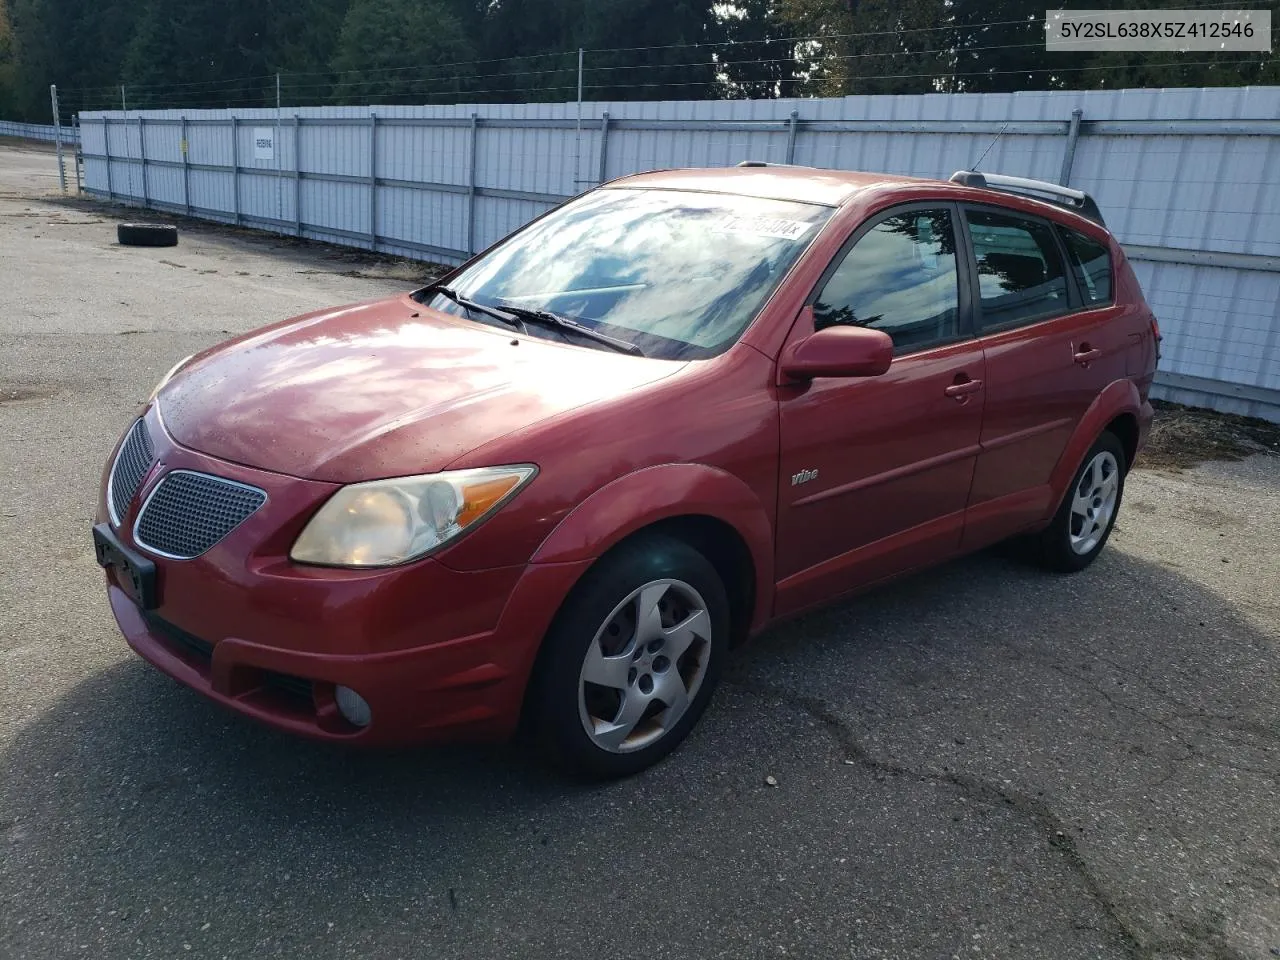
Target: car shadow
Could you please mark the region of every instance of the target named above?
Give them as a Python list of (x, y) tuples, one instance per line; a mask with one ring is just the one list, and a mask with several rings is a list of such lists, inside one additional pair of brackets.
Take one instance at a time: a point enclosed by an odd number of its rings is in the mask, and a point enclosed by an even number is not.
[(163, 945), (157, 955), (239, 955), (266, 949), (339, 955), (469, 955), (572, 955), (614, 950), (645, 927), (628, 905), (649, 894), (675, 902), (652, 943), (674, 956), (828, 955), (832, 941), (869, 947), (890, 940), (914, 956), (963, 948), (972, 929), (993, 937), (984, 956), (1029, 956), (1052, 944), (1054, 957), (1123, 956), (1137, 944), (1182, 949), (1265, 937), (1276, 909), (1250, 917), (1268, 875), (1276, 876), (1277, 658), (1273, 645), (1220, 598), (1181, 574), (1114, 549), (1082, 575), (1055, 578), (993, 553), (971, 557), (778, 627), (738, 653), (703, 724), (672, 758), (644, 775), (613, 785), (573, 782), (544, 767), (524, 744), (366, 753), (295, 740), (227, 713), (132, 658), (94, 673), (21, 729), (0, 759), (0, 841), (6, 850), (0, 936), (16, 956), (59, 956), (96, 941), (100, 956), (132, 956), (136, 943)]

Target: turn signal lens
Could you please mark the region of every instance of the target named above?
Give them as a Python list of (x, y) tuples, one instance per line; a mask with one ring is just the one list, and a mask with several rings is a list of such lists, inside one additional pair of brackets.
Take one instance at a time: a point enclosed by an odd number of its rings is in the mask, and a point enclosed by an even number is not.
[(456, 522), (464, 527), (474, 522), (499, 504), (522, 482), (520, 477), (513, 475), (506, 475), (493, 479), (485, 479), (463, 484), (462, 501), (456, 517)]

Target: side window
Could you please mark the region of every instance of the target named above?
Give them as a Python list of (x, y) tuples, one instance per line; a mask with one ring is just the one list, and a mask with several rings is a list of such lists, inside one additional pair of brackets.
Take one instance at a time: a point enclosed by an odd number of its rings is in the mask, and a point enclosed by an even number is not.
[(889, 333), (899, 354), (957, 337), (958, 331), (958, 282), (955, 235), (949, 210), (908, 210), (880, 221), (856, 242), (824, 285), (814, 305), (816, 329), (839, 324), (873, 327)]
[(1069, 306), (1065, 273), (1051, 227), (1045, 222), (1005, 214), (967, 209), (966, 216), (978, 269), (979, 293), (983, 328), (1026, 323), (1067, 312)]
[(1105, 245), (1085, 235), (1060, 227), (1078, 285), (1086, 304), (1091, 305), (1109, 304), (1113, 301), (1112, 286), (1112, 268), (1109, 250)]

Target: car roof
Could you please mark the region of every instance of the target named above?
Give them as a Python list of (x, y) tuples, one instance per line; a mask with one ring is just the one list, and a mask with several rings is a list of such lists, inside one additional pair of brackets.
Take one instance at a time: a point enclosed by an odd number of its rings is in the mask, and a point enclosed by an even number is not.
[(1103, 223), (1083, 217), (1079, 213), (1039, 197), (952, 181), (884, 173), (834, 170), (792, 165), (756, 163), (724, 168), (694, 168), (659, 170), (622, 177), (601, 185), (608, 188), (684, 190), (793, 201), (835, 207), (844, 205), (861, 192), (878, 188), (908, 187), (929, 188), (926, 196), (960, 202), (982, 202), (1047, 217), (1077, 229), (1086, 223), (1085, 232), (1109, 232)]
[(623, 177), (604, 185), (610, 187), (681, 190), (722, 193), (834, 206), (841, 206), (857, 193), (869, 187), (897, 184), (940, 184), (942, 182), (890, 174), (821, 169), (810, 167), (769, 164), (765, 166), (660, 170)]

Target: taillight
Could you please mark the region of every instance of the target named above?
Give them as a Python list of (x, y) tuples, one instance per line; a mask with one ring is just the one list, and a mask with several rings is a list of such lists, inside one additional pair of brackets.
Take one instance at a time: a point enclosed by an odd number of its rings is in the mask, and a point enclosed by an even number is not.
[(1156, 357), (1157, 362), (1161, 359), (1160, 346), (1162, 338), (1158, 321), (1153, 313), (1150, 318), (1150, 325), (1154, 340)]

